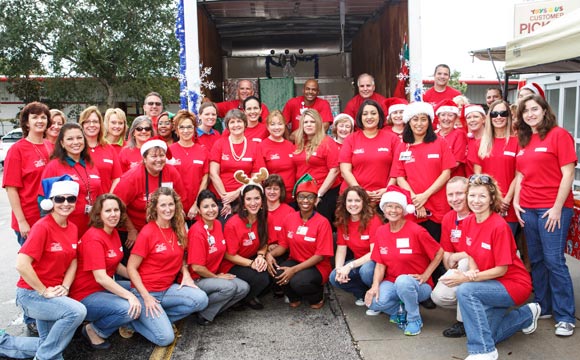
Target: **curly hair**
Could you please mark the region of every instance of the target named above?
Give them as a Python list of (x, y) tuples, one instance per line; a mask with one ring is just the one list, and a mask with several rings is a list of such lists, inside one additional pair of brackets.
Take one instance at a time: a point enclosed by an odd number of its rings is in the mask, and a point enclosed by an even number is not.
[(501, 191), (495, 179), (491, 175), (485, 174), (473, 174), (469, 179), (467, 188), (467, 192), (468, 196), (471, 188), (481, 186), (486, 187), (490, 196), (490, 207), (491, 211), (498, 213), (501, 211), (502, 199), (503, 199)]
[(346, 201), (347, 197), (350, 192), (355, 192), (362, 201), (362, 209), (360, 215), (359, 232), (362, 233), (367, 227), (375, 214), (374, 207), (370, 203), (370, 198), (364, 189), (359, 186), (348, 186), (345, 190), (339, 197), (337, 203), (335, 214), (336, 218), (334, 225), (338, 228), (342, 228), (346, 234), (348, 231), (348, 225), (351, 219), (351, 215), (346, 208)]
[(29, 122), (29, 118), (31, 114), (39, 115), (44, 114), (47, 118), (47, 125), (44, 132), (52, 125), (51, 120), (51, 114), (48, 106), (42, 103), (38, 102), (31, 102), (24, 107), (20, 113), (20, 117), (19, 119), (23, 134), (23, 138), (27, 137), (30, 129)]
[(243, 220), (247, 220), (247, 211), (244, 206), (245, 204), (245, 196), (249, 191), (256, 190), (259, 192), (262, 204), (256, 216), (257, 225), (258, 231), (258, 237), (260, 241), (260, 248), (264, 246), (268, 243), (268, 225), (267, 218), (268, 212), (266, 204), (266, 200), (264, 192), (261, 187), (251, 184), (246, 186), (245, 186), (240, 194), (239, 203), (240, 204), (237, 211), (238, 216)]
[(545, 112), (542, 120), (536, 129), (541, 140), (543, 140), (551, 129), (557, 126), (557, 119), (552, 109), (547, 101), (540, 95), (533, 94), (524, 97), (518, 101), (516, 129), (518, 136), (519, 143), (522, 148), (528, 145), (531, 139), (532, 133), (532, 129), (523, 119), (523, 115), (526, 105), (529, 101), (535, 101)]
[(152, 195), (149, 203), (147, 207), (146, 216), (147, 222), (156, 221), (158, 217), (157, 207), (160, 195), (169, 196), (173, 198), (175, 205), (175, 212), (173, 217), (171, 220), (171, 228), (176, 234), (180, 245), (183, 249), (187, 249), (187, 241), (188, 239), (185, 230), (185, 223), (183, 206), (181, 201), (181, 197), (172, 189), (167, 187), (159, 187)]
[(124, 228), (127, 218), (126, 207), (124, 203), (115, 195), (111, 193), (106, 193), (98, 196), (90, 212), (89, 217), (89, 227), (94, 227), (100, 229), (104, 229), (104, 222), (101, 216), (102, 211), (104, 202), (108, 200), (112, 200), (116, 201), (119, 207), (120, 211), (120, 218), (116, 228)]

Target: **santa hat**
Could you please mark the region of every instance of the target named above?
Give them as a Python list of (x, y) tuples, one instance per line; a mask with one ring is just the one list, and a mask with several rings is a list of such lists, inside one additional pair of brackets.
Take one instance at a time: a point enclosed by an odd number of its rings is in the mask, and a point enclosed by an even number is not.
[(440, 102), (437, 105), (436, 112), (435, 110), (436, 115), (439, 115), (440, 113), (447, 112), (453, 113), (457, 115), (461, 114), (460, 113), (459, 109), (456, 103), (453, 101), (449, 99), (445, 99)]
[(144, 156), (145, 152), (152, 148), (157, 147), (161, 148), (165, 151), (167, 159), (171, 159), (172, 157), (171, 151), (168, 148), (166, 141), (164, 140), (159, 136), (154, 136), (148, 140), (141, 146), (140, 151), (141, 155)]
[(534, 82), (530, 82), (532, 83), (527, 83), (523, 86), (520, 89), (520, 90), (525, 89), (527, 89), (533, 92), (534, 94), (539, 95), (543, 98), (545, 98), (545, 94), (544, 91), (540, 85)]
[(293, 189), (292, 194), (295, 198), (298, 193), (303, 192), (307, 192), (315, 194), (318, 194), (318, 186), (315, 179), (309, 174), (307, 173), (300, 177), (297, 181)]
[(55, 177), (44, 179), (42, 181), (42, 185), (45, 197), (40, 203), (41, 209), (45, 211), (50, 211), (54, 205), (51, 199), (56, 196), (63, 195), (71, 195), (78, 196), (79, 190), (79, 184), (71, 179), (70, 175), (64, 175), (60, 177)]
[(394, 185), (388, 185), (386, 192), (382, 195), (379, 206), (381, 210), (386, 203), (395, 203), (400, 205), (403, 209), (404, 215), (415, 212), (415, 208), (413, 204), (412, 205), (411, 195), (409, 191), (398, 186)]
[(408, 105), (407, 105), (404, 111), (403, 115), (403, 119), (404, 123), (409, 123), (410, 119), (419, 114), (425, 114), (429, 116), (433, 121), (434, 115), (433, 107), (430, 103), (424, 102), (414, 102)]
[(396, 97), (390, 97), (392, 98), (387, 98), (384, 102), (386, 108), (387, 108), (388, 112), (387, 116), (396, 111), (403, 110), (407, 107), (408, 103), (409, 102), (405, 99)]
[(348, 119), (350, 122), (352, 127), (354, 127), (354, 119), (349, 114), (343, 113), (339, 113), (341, 114), (336, 115), (333, 120), (333, 125), (335, 125), (338, 120), (344, 119)]
[(473, 112), (478, 112), (482, 114), (484, 116), (486, 116), (486, 112), (485, 111), (481, 105), (473, 104), (468, 105), (464, 106), (464, 115), (466, 119), (468, 115)]

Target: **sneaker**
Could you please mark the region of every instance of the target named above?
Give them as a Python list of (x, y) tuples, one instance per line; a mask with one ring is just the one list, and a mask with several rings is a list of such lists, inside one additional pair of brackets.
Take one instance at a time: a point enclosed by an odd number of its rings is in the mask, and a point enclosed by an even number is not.
[(421, 319), (413, 321), (411, 321), (407, 322), (407, 323), (404, 330), (404, 335), (410, 336), (414, 336), (420, 334), (423, 324)]
[(552, 318), (552, 314), (542, 314), (544, 315), (540, 315), (539, 318), (540, 319), (548, 319)]
[(498, 354), (497, 349), (494, 349), (494, 351), (487, 353), (475, 354), (469, 355), (469, 356), (464, 359), (466, 360), (497, 360), (498, 358)]
[(39, 335), (36, 322), (34, 322), (26, 324), (29, 334), (29, 335), (34, 337)]
[(555, 335), (560, 336), (571, 336), (574, 332), (575, 325), (571, 323), (565, 322), (559, 322), (554, 326), (556, 327), (555, 334)]
[(371, 309), (367, 309), (366, 311), (366, 315), (369, 316), (377, 316), (381, 313), (380, 311), (376, 311)]
[(427, 298), (427, 299), (421, 302), (420, 301), (420, 305), (427, 309), (434, 309), (437, 307), (435, 303), (433, 302), (431, 298)]
[(539, 317), (541, 312), (541, 308), (539, 304), (537, 303), (530, 303), (526, 305), (529, 307), (529, 308), (532, 314), (532, 322), (529, 326), (522, 329), (522, 332), (527, 335), (531, 334), (536, 330)]
[(443, 332), (443, 336), (445, 337), (452, 338), (458, 338), (466, 336), (466, 334), (463, 322), (457, 322), (447, 329), (446, 328)]
[(364, 299), (360, 298), (355, 301), (355, 305), (360, 307), (365, 306), (365, 304)]

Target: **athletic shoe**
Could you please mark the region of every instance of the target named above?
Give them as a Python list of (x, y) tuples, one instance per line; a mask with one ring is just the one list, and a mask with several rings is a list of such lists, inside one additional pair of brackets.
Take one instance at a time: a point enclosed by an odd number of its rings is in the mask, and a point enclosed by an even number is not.
[(420, 334), (421, 332), (421, 328), (423, 324), (421, 319), (413, 321), (409, 321), (406, 325), (404, 329), (404, 335), (410, 336), (414, 336)]
[(498, 358), (498, 354), (497, 349), (494, 349), (494, 351), (488, 353), (476, 354), (469, 355), (469, 356), (464, 359), (466, 360), (497, 360)]
[(445, 337), (452, 338), (458, 338), (466, 336), (466, 334), (463, 322), (457, 322), (447, 329), (446, 328), (443, 332), (443, 336)]
[(574, 332), (575, 325), (571, 323), (565, 322), (559, 322), (554, 326), (556, 327), (555, 334), (555, 335), (560, 336), (571, 336)]
[(365, 306), (365, 304), (364, 299), (360, 298), (355, 301), (355, 305), (360, 307)]
[(380, 311), (376, 311), (371, 309), (367, 309), (366, 311), (366, 315), (369, 316), (376, 316), (380, 314), (381, 313)]
[(543, 314), (545, 315), (541, 315), (540, 314), (539, 319), (548, 319), (552, 318), (552, 314)]
[(539, 304), (537, 303), (530, 303), (526, 305), (529, 307), (529, 308), (532, 314), (532, 322), (529, 326), (522, 329), (522, 332), (527, 335), (531, 334), (536, 330), (539, 317), (541, 312), (541, 308)]

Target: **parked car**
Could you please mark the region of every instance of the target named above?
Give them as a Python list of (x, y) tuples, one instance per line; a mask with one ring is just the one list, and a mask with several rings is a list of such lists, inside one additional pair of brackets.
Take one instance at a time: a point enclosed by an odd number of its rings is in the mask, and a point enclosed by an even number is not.
[(9, 148), (16, 142), (21, 139), (22, 139), (23, 135), (21, 128), (17, 128), (9, 132), (0, 139), (0, 164), (3, 166), (5, 158)]

